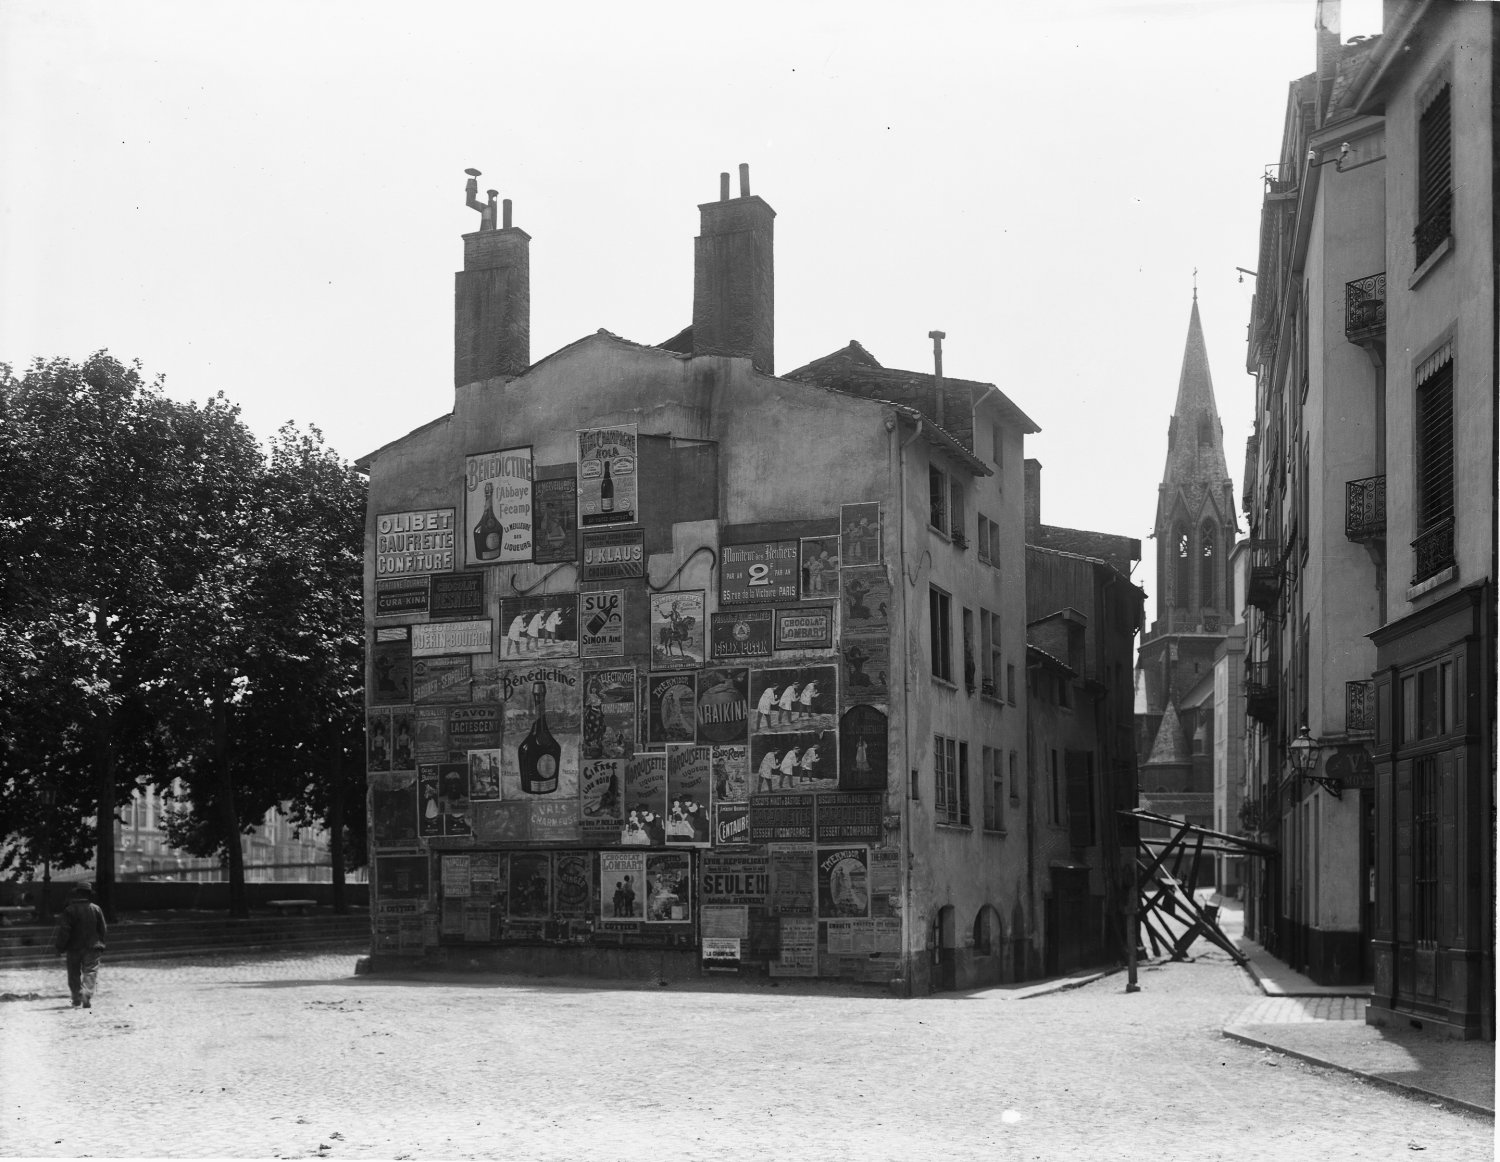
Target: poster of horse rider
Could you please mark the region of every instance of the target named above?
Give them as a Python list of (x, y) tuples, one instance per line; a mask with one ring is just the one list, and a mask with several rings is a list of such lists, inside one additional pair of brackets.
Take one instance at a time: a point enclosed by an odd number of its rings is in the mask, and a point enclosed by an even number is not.
[(578, 657), (579, 652), (578, 596), (575, 592), (501, 599), (500, 605), (500, 621), (503, 631), (499, 647), (499, 657), (502, 662), (517, 662), (540, 658)]
[(636, 729), (636, 676), (633, 668), (586, 671), (583, 676), (584, 683), (581, 757), (585, 760), (615, 759), (627, 757), (634, 752)]
[(842, 603), (842, 628), (845, 635), (888, 631), (890, 624), (891, 587), (883, 565), (857, 567), (844, 567), (841, 571)]
[(701, 666), (706, 661), (705, 638), (705, 590), (652, 593), (650, 603), (651, 664), (653, 668), (677, 668)]

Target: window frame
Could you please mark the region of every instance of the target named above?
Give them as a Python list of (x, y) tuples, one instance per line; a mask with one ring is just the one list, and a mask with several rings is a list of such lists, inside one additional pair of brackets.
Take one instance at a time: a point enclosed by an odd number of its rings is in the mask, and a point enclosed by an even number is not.
[(932, 678), (953, 686), (952, 621), (952, 594), (935, 585), (929, 584), (929, 641)]

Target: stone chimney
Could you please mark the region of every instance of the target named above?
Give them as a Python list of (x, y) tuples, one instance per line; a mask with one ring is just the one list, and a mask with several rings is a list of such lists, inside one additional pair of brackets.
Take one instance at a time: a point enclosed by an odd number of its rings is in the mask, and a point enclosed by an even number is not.
[(520, 374), (529, 368), (529, 235), (512, 225), (510, 199), (503, 201), (503, 219), (497, 224), (496, 190), (488, 190), (488, 203), (480, 203), (477, 194), (478, 171), (470, 168), (466, 204), (481, 214), (480, 230), (464, 235), (464, 269), (456, 273), (454, 371), (456, 387), (498, 376)]
[(1042, 465), (1036, 458), (1027, 458), (1024, 462), (1024, 489), (1023, 500), (1026, 543), (1034, 543), (1037, 532), (1040, 526), (1040, 481)]
[(750, 194), (748, 164), (739, 166), (739, 197), (731, 199), (729, 173), (721, 174), (719, 201), (700, 204), (701, 226), (695, 244), (694, 299), (692, 333), (694, 354), (749, 356), (755, 368), (767, 374), (773, 374), (774, 341), (773, 210), (764, 200)]

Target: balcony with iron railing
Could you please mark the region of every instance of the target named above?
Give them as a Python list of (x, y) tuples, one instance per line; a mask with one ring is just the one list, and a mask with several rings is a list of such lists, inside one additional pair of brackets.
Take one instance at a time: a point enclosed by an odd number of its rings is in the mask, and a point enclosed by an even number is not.
[(1349, 341), (1357, 343), (1384, 337), (1386, 326), (1386, 274), (1382, 272), (1345, 283), (1345, 332)]
[(1375, 706), (1374, 681), (1370, 679), (1345, 681), (1345, 730), (1350, 735), (1373, 735), (1375, 731)]
[(1247, 716), (1269, 726), (1275, 723), (1277, 709), (1277, 696), (1275, 674), (1269, 661), (1246, 661), (1244, 665), (1244, 688)]
[(1416, 585), (1431, 578), (1455, 565), (1454, 520), (1448, 516), (1422, 532), (1412, 543), (1414, 558), (1414, 575), (1410, 584)]
[(1386, 477), (1381, 475), (1346, 482), (1346, 537), (1351, 541), (1364, 542), (1384, 539), (1386, 530)]

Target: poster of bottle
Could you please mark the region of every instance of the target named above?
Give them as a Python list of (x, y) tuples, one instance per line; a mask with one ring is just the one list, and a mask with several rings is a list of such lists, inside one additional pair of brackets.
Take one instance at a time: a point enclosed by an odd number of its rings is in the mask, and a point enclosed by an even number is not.
[(843, 632), (847, 635), (860, 635), (883, 634), (890, 629), (890, 616), (891, 590), (884, 566), (867, 566), (858, 568), (845, 567), (841, 572), (841, 583), (843, 592), (842, 615)]
[(837, 596), (840, 559), (840, 536), (831, 536), (800, 539), (801, 599), (806, 600), (821, 600), (832, 599)]
[(398, 709), (392, 712), (392, 769), (398, 771), (416, 771), (415, 731), (415, 715), (410, 709)]
[(883, 559), (881, 544), (881, 527), (878, 501), (842, 505), (840, 517), (842, 563), (845, 567), (880, 563)]
[(451, 705), (469, 702), (471, 669), (469, 657), (465, 655), (416, 658), (412, 662), (412, 700), (417, 706)]
[(533, 549), (533, 481), (534, 469), (532, 447), (527, 446), (465, 456), (464, 519), (460, 530), (466, 566), (494, 565), (532, 561)]
[(645, 905), (646, 857), (643, 852), (599, 852), (600, 876), (599, 916), (601, 920), (641, 920)]
[(578, 758), (582, 705), (581, 674), (577, 667), (551, 663), (501, 667), (502, 742), (501, 747), (501, 798), (507, 800), (544, 798), (576, 801), (578, 797)]
[(500, 601), (500, 624), (505, 628), (498, 651), (501, 662), (518, 662), (536, 658), (577, 658), (579, 651), (578, 595), (573, 593), (506, 598)]
[(699, 676), (697, 699), (697, 741), (701, 744), (722, 744), (743, 743), (748, 736), (748, 670), (740, 668), (716, 668), (704, 670)]
[(634, 668), (585, 671), (582, 678), (584, 687), (581, 756), (584, 760), (627, 758), (635, 750), (636, 712), (636, 682)]
[(715, 802), (743, 802), (749, 799), (749, 749), (747, 744), (712, 746), (711, 764)]
[(665, 822), (667, 779), (667, 757), (665, 753), (655, 754), (638, 754), (626, 761), (624, 784), (624, 822), (621, 832), (621, 843), (630, 846), (659, 847), (665, 845)]
[(647, 923), (676, 923), (685, 924), (691, 922), (691, 855), (685, 852), (665, 852), (646, 855), (646, 910), (645, 919)]
[(580, 526), (585, 529), (614, 525), (633, 524), (639, 520), (637, 483), (638, 445), (636, 424), (579, 430), (578, 512)]
[(644, 745), (655, 749), (670, 744), (696, 742), (696, 672), (666, 674), (651, 673), (646, 681), (647, 731)]
[(839, 721), (840, 757), (839, 788), (845, 790), (868, 789), (884, 790), (887, 780), (888, 716), (879, 708), (863, 704), (857, 704), (848, 708)]
[(580, 635), (581, 653), (583, 657), (619, 657), (625, 653), (624, 630), (624, 592), (619, 590), (587, 591), (580, 594)]
[(552, 915), (559, 918), (585, 918), (589, 915), (592, 892), (592, 853), (581, 851), (565, 851), (555, 853), (553, 857), (553, 896)]
[(700, 667), (706, 659), (705, 646), (705, 591), (693, 591), (677, 591), (650, 595), (650, 610), (651, 664), (653, 668)]
[(467, 762), (452, 763), (422, 764), (418, 769), (421, 806), (419, 829), (422, 837), (467, 836), (472, 833)]
[(474, 750), (468, 752), (470, 787), (470, 796), (473, 801), (491, 801), (500, 799), (500, 752), (498, 748)]
[(825, 918), (867, 917), (869, 913), (868, 848), (863, 847), (819, 848), (817, 852), (818, 880), (818, 917)]
[(843, 696), (846, 705), (856, 703), (889, 703), (889, 641), (885, 635), (847, 634), (842, 639)]
[(752, 792), (824, 790), (838, 787), (837, 728), (837, 671), (834, 665), (811, 666), (752, 669), (750, 675), (751, 726), (749, 768), (753, 774)]
[(366, 769), (370, 772), (391, 771), (391, 720), (389, 711), (373, 711), (367, 713), (366, 733), (367, 751)]
[(521, 919), (547, 919), (551, 912), (551, 889), (552, 883), (551, 854), (544, 852), (511, 853), (509, 863), (508, 916)]
[(370, 819), (374, 844), (377, 849), (414, 848), (418, 845), (418, 803), (416, 774), (412, 772), (380, 775), (370, 780)]
[(372, 682), (370, 696), (371, 706), (410, 704), (412, 678), (411, 631), (409, 626), (376, 627), (371, 653)]
[(576, 561), (578, 556), (577, 537), (577, 517), (578, 501), (576, 477), (571, 472), (566, 477), (534, 480), (533, 499), (535, 519), (535, 546), (534, 559), (536, 563), (556, 563)]
[(717, 612), (710, 615), (710, 644), (712, 657), (719, 661), (753, 658), (767, 658), (772, 656), (773, 611), (769, 609), (747, 609), (730, 612)]
[(667, 812), (665, 835), (667, 845), (692, 845), (707, 846), (711, 840), (711, 749), (703, 746), (672, 746), (667, 750)]
[(623, 758), (585, 759), (581, 760), (580, 773), (581, 794), (580, 811), (580, 829), (584, 836), (615, 843), (620, 840), (624, 824), (625, 779), (627, 760)]

